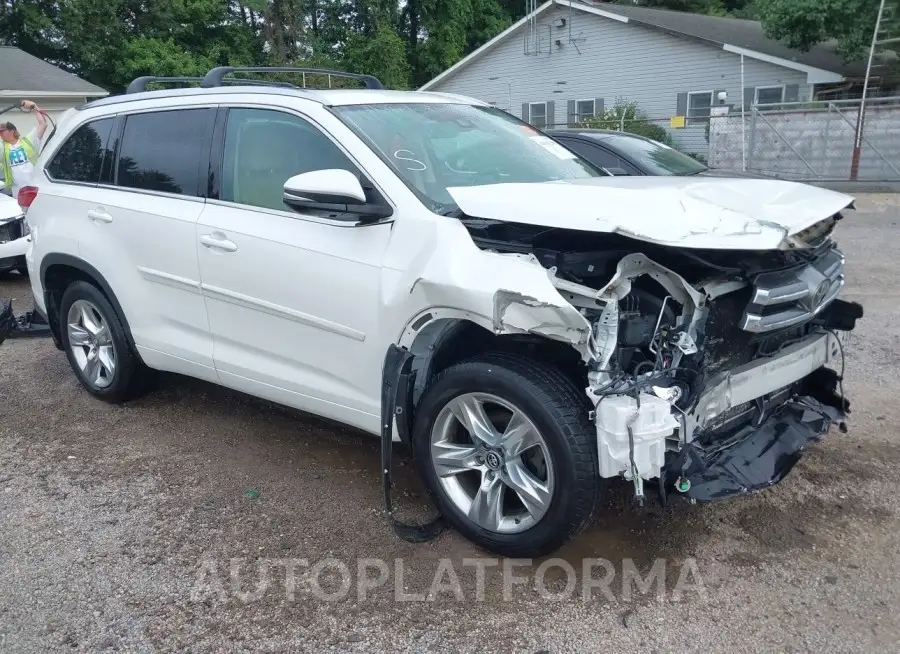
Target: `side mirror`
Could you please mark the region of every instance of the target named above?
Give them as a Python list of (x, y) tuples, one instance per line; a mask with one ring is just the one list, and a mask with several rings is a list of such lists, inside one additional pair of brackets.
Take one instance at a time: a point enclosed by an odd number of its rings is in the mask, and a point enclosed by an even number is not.
[(342, 204), (364, 204), (366, 200), (364, 191), (357, 177), (349, 171), (338, 169), (326, 169), (299, 174), (292, 177), (284, 183), (284, 201), (292, 206), (297, 203)]
[(392, 210), (386, 203), (368, 202), (366, 192), (356, 174), (342, 169), (325, 169), (296, 175), (288, 179), (284, 184), (283, 202), (296, 211), (310, 211), (325, 214), (329, 217), (339, 219), (368, 220), (384, 218), (392, 215)]

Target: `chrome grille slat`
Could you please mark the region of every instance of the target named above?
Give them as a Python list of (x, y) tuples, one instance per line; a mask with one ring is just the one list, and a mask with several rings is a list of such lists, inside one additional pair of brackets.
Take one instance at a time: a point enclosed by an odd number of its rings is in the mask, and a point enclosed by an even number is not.
[(760, 274), (754, 280), (754, 290), (742, 320), (741, 328), (752, 333), (764, 333), (800, 324), (813, 318), (838, 296), (844, 283), (843, 267), (844, 257), (838, 249), (830, 249), (806, 265), (787, 270)]

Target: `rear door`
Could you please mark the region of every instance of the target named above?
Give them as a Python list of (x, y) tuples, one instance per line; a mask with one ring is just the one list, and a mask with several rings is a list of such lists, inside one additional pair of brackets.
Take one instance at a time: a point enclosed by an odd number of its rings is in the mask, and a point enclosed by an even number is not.
[(200, 166), (206, 164), (216, 108), (202, 107), (146, 111), (119, 116), (111, 146), (108, 166), (104, 164), (99, 187), (92, 189), (74, 216), (81, 224), (79, 244), (82, 258), (99, 268), (119, 298), (141, 356), (150, 366), (216, 381), (206, 309), (201, 292), (196, 246), (195, 226), (204, 204), (206, 176)]

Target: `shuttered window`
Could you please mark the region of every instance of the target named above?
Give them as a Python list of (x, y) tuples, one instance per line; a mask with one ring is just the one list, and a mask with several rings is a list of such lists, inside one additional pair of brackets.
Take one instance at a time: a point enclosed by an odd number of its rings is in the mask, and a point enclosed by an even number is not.
[(528, 122), (535, 127), (540, 128), (545, 128), (547, 125), (547, 104), (543, 102), (539, 103), (529, 103), (529, 118)]
[(712, 105), (713, 91), (705, 91), (703, 92), (688, 92), (687, 117), (689, 123), (704, 123), (709, 121), (710, 111)]
[(578, 100), (576, 103), (576, 113), (577, 121), (581, 121), (594, 116), (596, 113), (596, 103), (594, 99), (587, 100)]

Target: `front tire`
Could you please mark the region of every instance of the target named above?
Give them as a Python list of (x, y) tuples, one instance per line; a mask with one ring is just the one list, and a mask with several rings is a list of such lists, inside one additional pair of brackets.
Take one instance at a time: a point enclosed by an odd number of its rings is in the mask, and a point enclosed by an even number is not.
[(589, 418), (588, 398), (559, 371), (547, 365), (515, 354), (490, 353), (451, 367), (438, 374), (417, 408), (413, 437), (418, 468), (441, 513), (462, 534), (485, 549), (501, 556), (530, 558), (548, 555), (589, 525), (598, 504), (603, 480), (599, 477), (595, 430)]
[(119, 403), (135, 397), (145, 389), (150, 373), (130, 347), (120, 318), (108, 300), (98, 288), (85, 281), (76, 281), (66, 288), (60, 303), (59, 324), (62, 345), (70, 365), (84, 388), (95, 397), (113, 403)]

